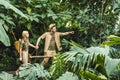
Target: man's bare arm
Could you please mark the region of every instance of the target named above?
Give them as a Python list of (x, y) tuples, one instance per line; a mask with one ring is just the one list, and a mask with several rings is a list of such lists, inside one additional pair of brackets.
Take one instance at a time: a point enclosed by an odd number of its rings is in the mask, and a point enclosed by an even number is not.
[(41, 36), (40, 36), (37, 41), (36, 46), (38, 46), (38, 45), (41, 40)]
[(74, 31), (68, 31), (70, 32), (65, 32), (61, 33), (61, 36), (65, 36), (70, 34), (74, 34)]
[(46, 37), (46, 33), (44, 33), (44, 34), (40, 36), (37, 40), (36, 47), (38, 50), (39, 46), (38, 48), (39, 42), (42, 40), (40, 39), (44, 39)]

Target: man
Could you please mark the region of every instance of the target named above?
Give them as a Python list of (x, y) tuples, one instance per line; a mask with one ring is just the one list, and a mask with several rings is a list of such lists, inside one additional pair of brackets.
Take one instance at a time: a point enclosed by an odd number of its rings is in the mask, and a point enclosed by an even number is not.
[[(54, 24), (50, 24), (49, 27), (49, 32), (46, 32), (39, 37), (36, 44), (36, 47), (39, 48), (38, 45), (41, 39), (45, 39), (44, 53), (45, 56), (49, 56), (54, 57), (56, 54), (56, 47), (58, 50), (59, 51), (63, 50), (62, 49), (60, 41), (60, 37), (63, 36), (71, 34), (74, 34), (74, 31), (64, 32), (56, 32), (56, 25)], [(48, 62), (49, 58), (44, 58), (44, 59), (41, 64), (44, 65)]]

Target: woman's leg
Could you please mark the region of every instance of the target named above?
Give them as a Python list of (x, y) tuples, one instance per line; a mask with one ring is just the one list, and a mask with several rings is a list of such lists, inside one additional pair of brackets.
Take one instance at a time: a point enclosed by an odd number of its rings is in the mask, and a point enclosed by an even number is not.
[(28, 62), (28, 52), (26, 51), (27, 52), (23, 52), (23, 64), (29, 63)]

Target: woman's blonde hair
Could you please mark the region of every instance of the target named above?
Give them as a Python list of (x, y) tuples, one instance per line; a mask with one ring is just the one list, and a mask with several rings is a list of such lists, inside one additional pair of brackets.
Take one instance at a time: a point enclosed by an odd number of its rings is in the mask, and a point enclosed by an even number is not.
[(22, 33), (22, 37), (25, 38), (27, 33), (29, 32), (27, 31), (23, 31)]

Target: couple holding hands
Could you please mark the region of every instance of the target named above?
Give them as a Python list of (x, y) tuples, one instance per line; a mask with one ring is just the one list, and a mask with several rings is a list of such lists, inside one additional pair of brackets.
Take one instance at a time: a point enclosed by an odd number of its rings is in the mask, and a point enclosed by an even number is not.
[[(22, 60), (23, 64), (28, 63), (28, 56), (29, 46), (33, 47), (33, 48), (37, 49), (40, 47), (38, 46), (40, 41), (42, 40), (40, 39), (45, 39), (44, 52), (44, 56), (50, 56), (54, 57), (56, 54), (56, 49), (59, 51), (63, 50), (62, 49), (60, 41), (60, 37), (63, 36), (71, 34), (74, 34), (74, 31), (64, 32), (57, 32), (56, 29), (56, 24), (50, 24), (48, 27), (48, 32), (46, 32), (40, 36), (37, 40), (36, 46), (35, 46), (29, 42), (29, 35), (28, 31), (23, 31), (22, 34), (22, 39), (20, 47), (20, 58), (19, 58), (21, 62)], [(41, 64), (44, 65), (48, 62), (49, 58), (44, 58), (44, 59)]]

